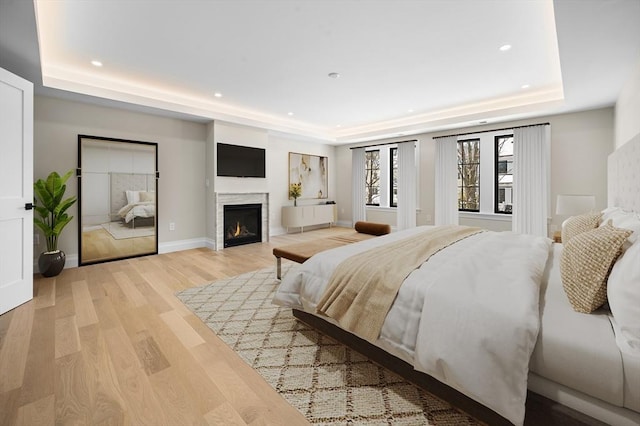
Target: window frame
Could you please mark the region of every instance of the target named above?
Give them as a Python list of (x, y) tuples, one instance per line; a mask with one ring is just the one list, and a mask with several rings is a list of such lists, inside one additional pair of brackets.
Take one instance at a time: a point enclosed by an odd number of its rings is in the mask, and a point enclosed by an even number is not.
[[(478, 158), (477, 163), (461, 163), (459, 156), (457, 162), (458, 172), (460, 179), (461, 185), (457, 185), (458, 191), (464, 191), (464, 187), (470, 187), (464, 185), (464, 180), (461, 174), (460, 175), (461, 166), (470, 165), (476, 165), (477, 169), (477, 180), (475, 186), (473, 186), (477, 188), (478, 197), (477, 198), (477, 209), (461, 208), (460, 203), (460, 197), (458, 200), (458, 212), (470, 212), (479, 213), (481, 205), (481, 182), (480, 178), (481, 164), (481, 155), (480, 151), (481, 147), (481, 140), (479, 137), (477, 138), (458, 140), (457, 143), (457, 148), (459, 147), (461, 143), (476, 142), (478, 149)], [(457, 153), (461, 151), (457, 149)]]
[[(381, 163), (381, 158), (380, 149), (374, 149), (370, 150), (365, 150), (365, 183), (364, 181), (365, 188), (365, 195), (367, 195), (368, 182), (367, 181), (369, 175), (369, 171), (374, 169), (369, 168), (369, 161), (367, 157), (370, 153), (377, 152), (378, 158), (378, 175), (380, 175)], [(377, 195), (379, 200), (381, 196), (381, 191), (380, 176), (378, 176), (378, 185), (377, 183), (378, 190)], [(375, 203), (368, 203), (367, 201), (364, 205), (369, 206), (379, 207), (381, 202)]]
[[(499, 176), (502, 175), (508, 175), (509, 173), (500, 173), (499, 168), (500, 161), (499, 160), (500, 156), (499, 149), (499, 141), (502, 139), (506, 139), (510, 138), (513, 139), (514, 135), (512, 134), (503, 134), (494, 136), (494, 213), (504, 215), (512, 215), (513, 205), (513, 201), (511, 211), (499, 211), (499, 191), (500, 193)], [(513, 165), (513, 153), (511, 156), (512, 158), (511, 162)], [(513, 180), (511, 189), (513, 194)], [(508, 172), (508, 166), (505, 170)], [(511, 174), (513, 177), (513, 172)]]
[[(389, 148), (389, 162), (390, 182), (389, 189), (390, 187), (389, 194), (389, 207), (397, 208), (397, 193), (394, 201), (394, 171), (397, 175), (398, 169), (397, 164), (398, 146)], [(396, 174), (395, 188), (397, 189), (397, 176)], [(394, 165), (394, 153), (396, 156), (396, 161)]]

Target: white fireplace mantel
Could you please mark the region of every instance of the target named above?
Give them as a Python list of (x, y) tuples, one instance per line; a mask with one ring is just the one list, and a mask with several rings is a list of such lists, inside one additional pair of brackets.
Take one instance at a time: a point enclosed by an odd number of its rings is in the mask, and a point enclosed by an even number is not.
[(220, 250), (224, 249), (224, 237), (223, 233), (224, 213), (224, 205), (255, 204), (262, 204), (262, 233), (261, 238), (264, 243), (269, 241), (269, 193), (221, 193), (215, 192), (215, 210), (216, 250)]

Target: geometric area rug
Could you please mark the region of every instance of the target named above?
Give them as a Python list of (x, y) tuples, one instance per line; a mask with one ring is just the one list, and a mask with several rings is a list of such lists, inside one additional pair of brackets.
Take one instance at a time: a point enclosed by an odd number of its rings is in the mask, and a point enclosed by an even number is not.
[[(274, 268), (268, 268), (213, 282), (203, 286), (184, 290), (176, 294), (180, 300), (291, 404), (303, 414), (310, 423), (321, 425), (478, 425), (477, 421), (441, 400), (373, 362), (364, 356), (295, 319), (289, 309), (273, 305), (271, 301), (279, 283), (274, 274)], [(295, 265), (283, 264), (283, 273)]]

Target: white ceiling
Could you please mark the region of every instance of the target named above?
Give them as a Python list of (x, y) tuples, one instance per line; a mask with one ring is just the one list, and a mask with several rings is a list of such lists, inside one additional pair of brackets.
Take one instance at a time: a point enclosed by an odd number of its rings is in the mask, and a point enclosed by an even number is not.
[[(42, 81), (45, 87), (159, 110), (165, 110), (201, 119), (218, 119), (340, 143), (473, 125), (481, 121), (496, 122), (613, 105), (632, 68), (640, 62), (640, 0), (556, 0), (358, 1), (266, 0), (260, 1), (132, 0), (126, 1), (35, 0), (35, 11)], [(17, 13), (11, 0), (2, 0), (2, 8)], [(99, 69), (90, 64), (95, 58), (105, 64)], [(498, 49), (505, 43), (513, 47), (504, 53)], [(327, 76), (333, 71), (341, 74), (336, 80)]]

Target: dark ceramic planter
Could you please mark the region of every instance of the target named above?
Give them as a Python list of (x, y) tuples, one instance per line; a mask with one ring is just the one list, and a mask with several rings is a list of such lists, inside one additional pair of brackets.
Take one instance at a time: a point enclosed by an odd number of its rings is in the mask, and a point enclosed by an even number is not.
[(50, 252), (42, 252), (38, 260), (38, 264), (39, 270), (42, 275), (46, 277), (52, 277), (56, 276), (63, 270), (66, 260), (66, 256), (64, 252), (60, 250), (56, 251)]

